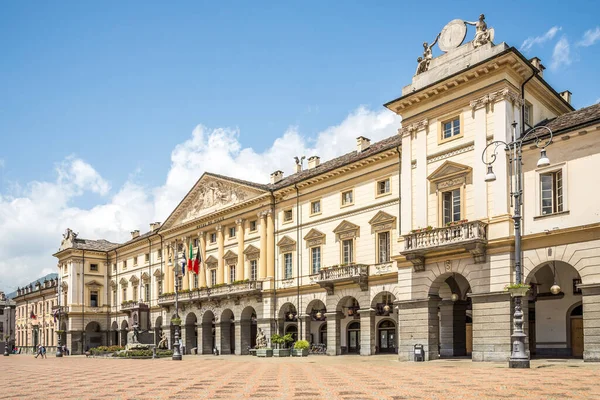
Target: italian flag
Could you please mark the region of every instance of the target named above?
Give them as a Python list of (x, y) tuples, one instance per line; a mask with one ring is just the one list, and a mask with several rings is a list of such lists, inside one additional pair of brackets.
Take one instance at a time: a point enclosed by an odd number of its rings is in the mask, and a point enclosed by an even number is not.
[(191, 243), (189, 243), (189, 256), (187, 261), (188, 271), (193, 271), (193, 248)]

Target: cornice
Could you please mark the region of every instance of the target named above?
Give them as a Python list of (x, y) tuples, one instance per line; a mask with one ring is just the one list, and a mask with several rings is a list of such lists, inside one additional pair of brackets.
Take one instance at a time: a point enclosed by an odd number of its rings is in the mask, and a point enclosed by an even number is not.
[(418, 131), (423, 129), (427, 129), (429, 123), (428, 119), (423, 119), (421, 120), (405, 126), (401, 128), (398, 130), (398, 134), (402, 136), (403, 138), (409, 136), (414, 136)]

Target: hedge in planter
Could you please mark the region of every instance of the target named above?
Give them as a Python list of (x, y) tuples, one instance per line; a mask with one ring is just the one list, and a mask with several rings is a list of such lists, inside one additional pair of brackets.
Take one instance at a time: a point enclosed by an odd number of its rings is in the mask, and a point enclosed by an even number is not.
[(295, 343), (292, 353), (293, 356), (298, 356), (303, 357), (308, 356), (309, 346), (309, 345), (308, 341), (304, 340), (300, 340)]

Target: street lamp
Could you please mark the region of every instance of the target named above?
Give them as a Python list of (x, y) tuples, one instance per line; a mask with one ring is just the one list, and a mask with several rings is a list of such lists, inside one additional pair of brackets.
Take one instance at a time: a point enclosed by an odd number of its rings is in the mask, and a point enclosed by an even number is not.
[(177, 272), (175, 275), (175, 315), (178, 323), (174, 325), (175, 332), (174, 335), (174, 339), (172, 360), (182, 360), (182, 356), (180, 351), (179, 332), (181, 320), (180, 320), (178, 312), (178, 299), (179, 281), (180, 273), (178, 265), (175, 267)]
[[(522, 258), (521, 239), (521, 223), (522, 191), (522, 145), (529, 140), (534, 140), (536, 147), (542, 151), (537, 164), (537, 168), (548, 166), (550, 162), (546, 154), (546, 147), (552, 143), (553, 134), (551, 129), (543, 126), (532, 129), (520, 138), (516, 138), (516, 129), (517, 123), (513, 122), (512, 126), (513, 130), (511, 143), (507, 143), (503, 141), (494, 141), (487, 145), (483, 151), (482, 156), (483, 163), (487, 165), (487, 173), (484, 178), (487, 183), (497, 180), (491, 165), (496, 161), (498, 147), (503, 147), (505, 151), (509, 153), (509, 161), (511, 165), (511, 171), (515, 181), (514, 189), (511, 181), (511, 195), (514, 199), (514, 212), (513, 216), (515, 236), (515, 266), (516, 284), (522, 284), (522, 275), (521, 262)], [(523, 331), (523, 314), (521, 306), (521, 297), (514, 296), (514, 327), (511, 337), (513, 345), (509, 362), (509, 368), (530, 368), (530, 361), (525, 349), (525, 340), (526, 336)], [(487, 149), (493, 146), (493, 152), (490, 156), (490, 162), (486, 160)], [(541, 128), (547, 130), (548, 136), (535, 133)]]
[(61, 285), (57, 285), (58, 303), (57, 301), (58, 309), (58, 324), (57, 337), (57, 342), (56, 357), (63, 357), (62, 351), (61, 340), (62, 333), (61, 326), (61, 313), (62, 315), (61, 308), (61, 293), (60, 289)]

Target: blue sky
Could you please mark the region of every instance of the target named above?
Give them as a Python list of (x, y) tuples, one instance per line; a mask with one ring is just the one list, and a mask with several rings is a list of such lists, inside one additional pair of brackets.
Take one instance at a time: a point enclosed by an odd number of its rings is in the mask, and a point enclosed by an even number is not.
[[(38, 242), (45, 255), (44, 268), (55, 265), (46, 250), (57, 246), (66, 223), (79, 223), (81, 232), (122, 240), (123, 232), (161, 217), (203, 170), (242, 175), (246, 173), (263, 183), (274, 169), (291, 170), (294, 148), (321, 149), (325, 157), (352, 150), (353, 142), (341, 143), (329, 154), (327, 141), (364, 134), (379, 138), (394, 134), (400, 120), (386, 113), (381, 104), (399, 96), (402, 87), (410, 82), (423, 41), (431, 41), (449, 20), (459, 18), (474, 21), (482, 11), (490, 27), (494, 27), (496, 38), (518, 48), (530, 37), (527, 56), (539, 56), (548, 68), (544, 77), (559, 91), (570, 89), (576, 109), (599, 101), (600, 95), (596, 66), (600, 60), (600, 24), (597, 18), (600, 7), (595, 1), (493, 2), (454, 1), (404, 2), (227, 2), (82, 1), (0, 3), (0, 229), (22, 229), (26, 239), (25, 221), (43, 221), (52, 226)], [(249, 171), (228, 165), (252, 162), (252, 154), (270, 162)], [(83, 226), (94, 220), (118, 221), (115, 227), (87, 228)], [(138, 217), (123, 217), (131, 204), (144, 204)], [(197, 156), (223, 146), (223, 156)], [(24, 260), (33, 275), (41, 269)], [(39, 210), (18, 218), (19, 210)], [(165, 192), (175, 194), (157, 206)], [(38, 204), (50, 200), (54, 208)], [(471, 27), (466, 40), (474, 36)]]

